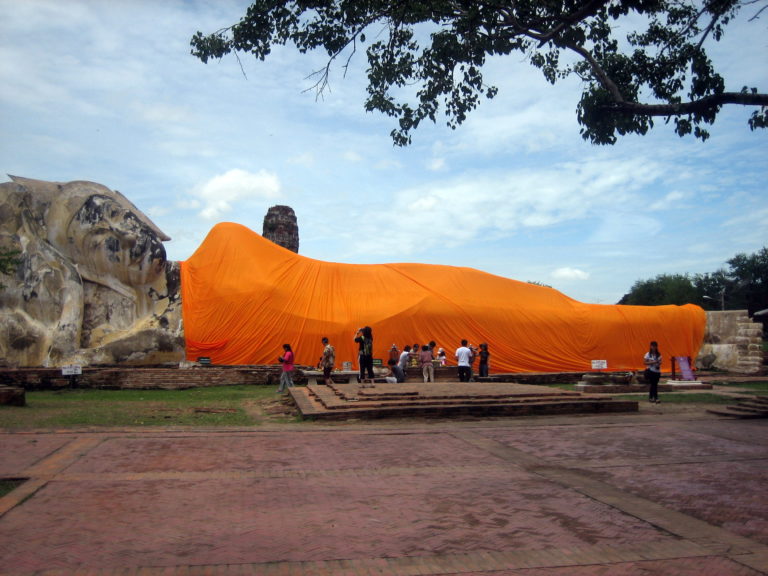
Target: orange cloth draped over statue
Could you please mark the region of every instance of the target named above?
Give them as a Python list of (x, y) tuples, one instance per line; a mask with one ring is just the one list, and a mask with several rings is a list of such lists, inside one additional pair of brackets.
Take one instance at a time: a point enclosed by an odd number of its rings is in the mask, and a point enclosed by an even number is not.
[(337, 369), (348, 360), (357, 368), (357, 345), (353, 340), (357, 327), (371, 326), (374, 337), (374, 357), (386, 360), (393, 342), (401, 351), (406, 344), (435, 342), (446, 350), (449, 363), (455, 364), (454, 353), (463, 338), (475, 345), (489, 343), (491, 372), (550, 372), (591, 371), (591, 360), (606, 360), (609, 371), (643, 369), (642, 358), (651, 340), (657, 340), (668, 371), (672, 356), (696, 357), (705, 331), (705, 312), (696, 305), (654, 307), (586, 304), (573, 300), (554, 289), (508, 279), (469, 268), (419, 264), (354, 265), (313, 260), (284, 249), (243, 226), (232, 223), (216, 224), (197, 251), (181, 265), (182, 302), (187, 358), (210, 357), (213, 365), (276, 364), (284, 343), (292, 345), (298, 365), (316, 366), (322, 352), (321, 338), (326, 335), (335, 348)]

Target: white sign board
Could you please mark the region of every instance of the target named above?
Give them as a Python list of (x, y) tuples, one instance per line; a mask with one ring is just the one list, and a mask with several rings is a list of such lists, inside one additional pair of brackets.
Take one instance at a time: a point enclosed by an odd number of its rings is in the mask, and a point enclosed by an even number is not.
[(82, 366), (72, 364), (74, 365), (68, 365), (62, 366), (62, 375), (67, 376), (78, 375), (82, 375)]
[(593, 370), (607, 369), (607, 360), (592, 360), (591, 362), (591, 366)]

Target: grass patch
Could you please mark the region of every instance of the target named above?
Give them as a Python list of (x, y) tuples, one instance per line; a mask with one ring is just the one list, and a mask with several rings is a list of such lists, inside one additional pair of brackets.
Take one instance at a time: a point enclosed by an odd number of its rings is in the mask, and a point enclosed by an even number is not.
[(557, 383), (555, 384), (547, 384), (543, 385), (552, 388), (556, 388), (569, 391), (575, 391), (576, 389), (576, 384), (574, 383)]
[(26, 481), (26, 479), (12, 478), (14, 479), (4, 479), (0, 478), (0, 498), (4, 497), (7, 494)]
[[(735, 397), (704, 392), (688, 393), (667, 393), (659, 392), (659, 398), (662, 403), (691, 404), (731, 404), (735, 401)], [(639, 400), (638, 394), (628, 394), (626, 395), (612, 395), (611, 397), (615, 399), (626, 400)]]
[(0, 429), (138, 426), (250, 426), (262, 424), (270, 411), (264, 409), (276, 404), (277, 397), (273, 386), (223, 386), (182, 390), (104, 390), (84, 389), (53, 391), (30, 391), (26, 393), (27, 407), (0, 406)]
[(768, 381), (754, 381), (752, 382), (744, 382), (740, 383), (734, 382), (712, 382), (720, 386), (735, 388), (739, 388), (748, 390), (754, 392), (759, 392), (768, 393)]

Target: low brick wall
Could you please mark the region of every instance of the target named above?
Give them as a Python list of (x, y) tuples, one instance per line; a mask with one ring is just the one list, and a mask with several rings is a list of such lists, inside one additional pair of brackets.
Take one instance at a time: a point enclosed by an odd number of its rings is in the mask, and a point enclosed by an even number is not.
[[(280, 366), (251, 365), (253, 366), (196, 366), (187, 368), (171, 367), (83, 367), (82, 374), (75, 377), (63, 376), (60, 368), (42, 368), (0, 369), (0, 384), (21, 387), (27, 390), (60, 389), (69, 387), (80, 388), (117, 389), (179, 389), (231, 385), (277, 385), (280, 374)], [(303, 377), (303, 373), (299, 368), (293, 380), (300, 381)]]
[[(61, 389), (67, 388), (128, 389), (179, 389), (231, 385), (278, 385), (281, 367), (276, 365), (205, 366), (195, 365), (190, 367), (166, 366), (143, 367), (133, 366), (108, 366), (82, 367), (82, 374), (75, 377), (63, 376), (60, 368), (0, 368), (0, 385), (21, 387), (27, 390)], [(577, 383), (584, 373), (522, 373), (492, 374), (488, 380), (531, 384)], [(435, 375), (438, 380), (458, 380), (456, 366), (438, 367)], [(297, 367), (293, 380), (298, 384), (307, 383), (303, 372), (313, 367)], [(421, 368), (409, 368), (407, 374), (410, 381), (422, 381)]]

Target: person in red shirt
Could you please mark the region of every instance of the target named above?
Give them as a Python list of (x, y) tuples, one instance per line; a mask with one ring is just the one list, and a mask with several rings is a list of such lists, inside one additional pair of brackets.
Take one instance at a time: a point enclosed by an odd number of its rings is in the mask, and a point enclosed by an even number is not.
[(284, 351), (283, 355), (278, 358), (282, 365), (282, 369), (279, 386), (277, 392), (279, 394), (287, 391), (287, 388), (293, 387), (292, 375), (294, 370), (294, 354), (291, 348), (290, 344), (284, 344), (283, 347)]

